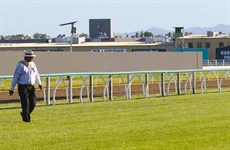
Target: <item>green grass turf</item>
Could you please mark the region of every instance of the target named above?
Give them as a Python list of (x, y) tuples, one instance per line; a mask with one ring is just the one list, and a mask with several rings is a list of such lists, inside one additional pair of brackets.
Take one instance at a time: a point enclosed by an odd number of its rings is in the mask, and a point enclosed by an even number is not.
[(145, 149), (196, 149), (200, 150), (205, 149), (210, 150), (214, 149), (229, 150), (230, 146), (230, 92), (224, 92), (220, 93), (215, 93), (161, 97), (154, 97), (146, 99), (120, 100), (100, 102), (92, 102), (67, 104), (66, 101), (59, 101), (59, 104), (55, 106), (45, 106), (44, 102), (39, 102), (32, 115), (32, 122), (28, 123), (23, 123), (19, 114), (21, 110), (19, 103), (4, 104), (0, 104), (0, 149), (85, 149), (89, 150), (102, 149), (111, 149), (115, 150), (122, 149), (138, 149), (136, 150)]

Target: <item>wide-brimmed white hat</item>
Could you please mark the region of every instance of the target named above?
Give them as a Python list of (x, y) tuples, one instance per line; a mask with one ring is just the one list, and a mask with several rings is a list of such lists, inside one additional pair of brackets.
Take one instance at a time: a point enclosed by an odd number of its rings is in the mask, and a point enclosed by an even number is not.
[(24, 53), (25, 51), (24, 56), (25, 57), (36, 57), (36, 54), (35, 56), (32, 50), (25, 50)]

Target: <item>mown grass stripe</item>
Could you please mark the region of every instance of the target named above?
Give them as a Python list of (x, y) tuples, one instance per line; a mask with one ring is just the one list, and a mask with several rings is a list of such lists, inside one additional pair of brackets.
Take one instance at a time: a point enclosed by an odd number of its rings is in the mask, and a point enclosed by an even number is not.
[(32, 123), (26, 123), (22, 122), (19, 113), (21, 111), (19, 103), (4, 104), (0, 105), (0, 141), (1, 149), (93, 149), (123, 149), (178, 149), (229, 149), (230, 145), (230, 92), (223, 92), (221, 93), (214, 93), (190, 95), (173, 96), (163, 97), (154, 97), (146, 99), (134, 99), (128, 101), (124, 100), (100, 102), (86, 102), (82, 104), (78, 103), (66, 104), (66, 101), (60, 101), (58, 105), (54, 106), (46, 106), (43, 102), (39, 102), (32, 115)]

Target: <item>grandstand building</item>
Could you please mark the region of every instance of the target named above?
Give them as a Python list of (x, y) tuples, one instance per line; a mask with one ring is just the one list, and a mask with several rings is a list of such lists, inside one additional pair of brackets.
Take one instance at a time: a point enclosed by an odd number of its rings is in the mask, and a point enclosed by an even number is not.
[[(178, 40), (182, 41), (183, 39), (184, 43), (184, 48), (208, 48), (209, 58), (210, 59), (217, 59), (216, 52), (217, 49), (226, 47), (230, 46), (230, 36), (228, 35), (223, 35), (209, 36), (208, 34), (206, 35), (190, 35), (182, 37)], [(178, 42), (180, 41), (175, 41)]]

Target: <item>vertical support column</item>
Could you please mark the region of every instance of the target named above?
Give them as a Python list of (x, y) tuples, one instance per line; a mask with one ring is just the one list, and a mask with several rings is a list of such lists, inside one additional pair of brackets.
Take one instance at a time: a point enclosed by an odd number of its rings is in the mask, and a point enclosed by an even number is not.
[(147, 72), (145, 75), (145, 98), (149, 97), (149, 87), (148, 82), (149, 78)]
[(93, 102), (93, 75), (90, 75), (90, 102)]
[(46, 105), (50, 105), (50, 77), (46, 77)]
[(69, 95), (68, 93), (69, 97), (69, 103), (72, 103), (73, 102), (72, 97), (73, 97), (72, 94), (72, 76), (68, 76), (69, 82), (69, 87), (68, 91)]
[(177, 91), (178, 95), (181, 95), (181, 83), (180, 80), (181, 82), (180, 76), (181, 78), (179, 71), (177, 74)]
[(163, 73), (161, 73), (161, 92), (162, 96), (165, 96), (165, 74)]
[(113, 85), (112, 79), (112, 75), (109, 75), (109, 80), (110, 78), (109, 85), (109, 100), (113, 100), (113, 88), (112, 83)]
[[(127, 77), (127, 83), (128, 81), (127, 87), (128, 85), (127, 94), (127, 99), (130, 100), (131, 98), (131, 87), (130, 74), (128, 74)], [(130, 85), (130, 86), (129, 87), (129, 85)]]
[(128, 73), (127, 78), (127, 83), (125, 88), (126, 100), (128, 100), (129, 96), (128, 97), (129, 93), (129, 88), (128, 88), (130, 76)]
[(192, 86), (193, 94), (196, 94), (196, 72), (192, 72)]

